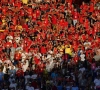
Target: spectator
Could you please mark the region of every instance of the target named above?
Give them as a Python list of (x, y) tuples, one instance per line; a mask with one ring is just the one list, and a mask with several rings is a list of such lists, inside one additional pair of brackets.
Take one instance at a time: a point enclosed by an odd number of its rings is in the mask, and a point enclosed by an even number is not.
[[(100, 22), (99, 5), (98, 1), (94, 0), (90, 0), (90, 2), (84, 2), (80, 5), (75, 5), (74, 0), (18, 0), (1, 0), (0, 5), (0, 90), (4, 89), (21, 90), (29, 89), (30, 90), (40, 90), (40, 89), (44, 90), (48, 89), (61, 90), (65, 89), (66, 90), (72, 89), (73, 90), (81, 89), (86, 90), (91, 90), (99, 89), (99, 85), (100, 65), (100, 34), (99, 36), (100, 28)], [(91, 60), (95, 59), (95, 61)]]

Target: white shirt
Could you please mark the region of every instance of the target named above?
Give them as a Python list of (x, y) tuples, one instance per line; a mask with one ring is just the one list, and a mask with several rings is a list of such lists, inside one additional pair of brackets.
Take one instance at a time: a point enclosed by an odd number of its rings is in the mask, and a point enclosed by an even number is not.
[(4, 65), (3, 71), (4, 75), (6, 73), (6, 69), (7, 69)]
[(19, 43), (20, 39), (20, 37), (15, 37), (16, 44), (17, 43)]
[(26, 59), (26, 64), (23, 65), (22, 68), (24, 72), (26, 71), (29, 65), (28, 59), (27, 61)]
[(46, 64), (46, 69), (49, 73), (51, 69), (50, 64)]
[(84, 43), (85, 49), (86, 50), (90, 47), (91, 43), (90, 42), (86, 42)]
[(51, 57), (51, 55), (49, 53), (47, 56), (47, 59), (50, 59)]
[(12, 43), (13, 37), (10, 35), (5, 38), (10, 40), (7, 41)]
[(23, 63), (24, 61), (25, 60), (27, 56), (25, 52), (23, 52), (21, 53), (22, 61)]
[(80, 55), (81, 61), (85, 61), (85, 54), (82, 54)]

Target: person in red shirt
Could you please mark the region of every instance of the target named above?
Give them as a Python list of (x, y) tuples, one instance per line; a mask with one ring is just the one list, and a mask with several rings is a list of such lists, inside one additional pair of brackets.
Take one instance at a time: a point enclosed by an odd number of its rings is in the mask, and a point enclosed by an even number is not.
[(20, 51), (16, 51), (14, 57), (14, 63), (15, 65), (18, 64), (21, 59), (21, 52)]
[(7, 9), (9, 8), (5, 7), (2, 7), (2, 12), (5, 16), (7, 13)]
[(90, 3), (89, 12), (91, 12), (91, 14), (94, 10), (94, 4), (92, 2)]
[[(75, 63), (76, 64), (79, 60), (79, 58), (76, 51), (74, 58), (73, 59)], [(78, 50), (77, 49), (77, 51), (78, 51)]]
[(51, 16), (52, 25), (53, 23), (54, 25), (57, 24), (57, 15), (55, 14)]
[(16, 77), (18, 81), (23, 78), (24, 78), (24, 73), (22, 69), (23, 68), (18, 68), (17, 72), (16, 70), (16, 76), (18, 77)]
[(20, 9), (20, 15), (23, 16), (25, 15), (25, 11), (22, 7), (22, 9)]
[(40, 18), (41, 12), (38, 7), (35, 12), (36, 12), (36, 17), (39, 18)]
[(79, 15), (77, 11), (77, 9), (74, 9), (73, 13), (72, 11), (73, 21), (73, 25), (75, 26), (78, 21)]
[(41, 54), (43, 55), (47, 53), (47, 51), (45, 45), (42, 45), (40, 49)]
[(31, 16), (32, 16), (33, 12), (32, 8), (28, 8), (27, 11), (28, 15)]

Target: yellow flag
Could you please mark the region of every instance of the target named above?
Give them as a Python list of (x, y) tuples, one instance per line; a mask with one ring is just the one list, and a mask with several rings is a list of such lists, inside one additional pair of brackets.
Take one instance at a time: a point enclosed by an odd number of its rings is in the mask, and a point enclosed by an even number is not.
[(25, 4), (28, 4), (28, 0), (23, 0), (21, 1)]

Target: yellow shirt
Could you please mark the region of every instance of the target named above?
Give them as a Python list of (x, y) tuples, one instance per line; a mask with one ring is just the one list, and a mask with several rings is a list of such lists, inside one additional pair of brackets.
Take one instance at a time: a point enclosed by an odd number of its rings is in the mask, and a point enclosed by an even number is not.
[(5, 19), (2, 20), (2, 25), (5, 25), (6, 23)]
[(63, 54), (64, 46), (62, 45), (60, 46), (58, 46), (58, 48), (61, 53), (62, 54)]
[(22, 30), (22, 26), (21, 25), (17, 25), (16, 28), (17, 29)]
[(72, 51), (71, 48), (67, 48), (66, 46), (65, 51), (65, 53), (71, 55), (72, 55)]
[(21, 1), (25, 4), (28, 4), (28, 0), (23, 0)]

